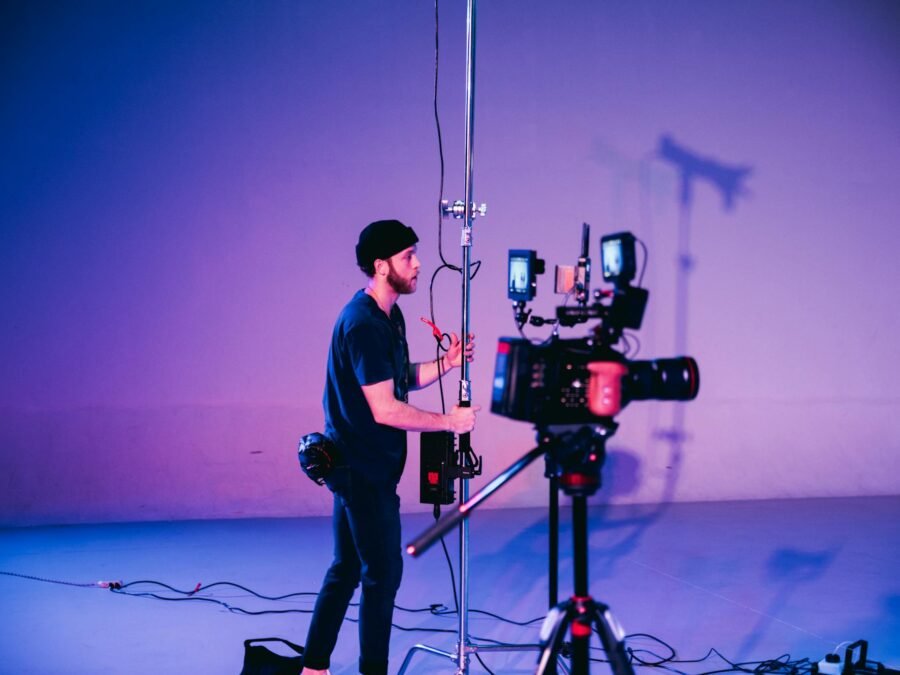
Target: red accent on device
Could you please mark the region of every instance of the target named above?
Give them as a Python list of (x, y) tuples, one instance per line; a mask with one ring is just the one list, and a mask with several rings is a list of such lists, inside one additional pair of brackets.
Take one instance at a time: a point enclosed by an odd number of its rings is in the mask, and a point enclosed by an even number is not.
[(511, 351), (511, 347), (509, 343), (500, 341), (502, 342), (498, 342), (498, 346), (497, 351), (498, 354), (507, 354)]
[(439, 472), (435, 472), (429, 471), (427, 474), (427, 480), (430, 485), (438, 485), (440, 477)]
[(424, 317), (420, 317), (420, 320), (428, 325), (432, 328), (432, 334), (438, 341), (442, 340), (443, 334), (441, 330), (435, 324)]
[(591, 626), (576, 620), (572, 622), (571, 629), (572, 637), (577, 639), (580, 638), (586, 638), (590, 637), (592, 631)]
[(599, 477), (588, 474), (581, 474), (572, 472), (574, 473), (565, 473), (561, 476), (560, 481), (563, 486), (579, 487), (583, 487), (595, 485), (599, 483)]

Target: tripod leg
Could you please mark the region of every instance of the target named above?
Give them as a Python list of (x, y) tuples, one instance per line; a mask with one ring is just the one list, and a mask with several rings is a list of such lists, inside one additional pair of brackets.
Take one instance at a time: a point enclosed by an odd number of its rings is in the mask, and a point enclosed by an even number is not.
[(549, 535), (548, 584), (549, 598), (548, 609), (558, 605), (558, 577), (559, 555), (559, 502), (558, 479), (554, 473), (549, 478)]
[(540, 632), (540, 638), (541, 650), (535, 675), (549, 675), (556, 672), (556, 664), (570, 623), (572, 619), (570, 602), (565, 602), (551, 609), (545, 619)]
[(635, 675), (630, 659), (625, 649), (625, 632), (610, 611), (608, 606), (601, 603), (594, 603), (593, 619), (612, 671), (614, 675)]
[(590, 660), (590, 639), (592, 631), (591, 613), (587, 605), (580, 599), (573, 603), (573, 617), (571, 622), (572, 648), (572, 663), (574, 675), (588, 675)]
[[(549, 478), (549, 538), (548, 583), (549, 597), (548, 609), (553, 609), (558, 603), (558, 576), (559, 554), (559, 491), (558, 480), (554, 463), (548, 453), (547, 457)], [(546, 675), (559, 675), (556, 666), (556, 659), (552, 659), (548, 664), (548, 669)]]

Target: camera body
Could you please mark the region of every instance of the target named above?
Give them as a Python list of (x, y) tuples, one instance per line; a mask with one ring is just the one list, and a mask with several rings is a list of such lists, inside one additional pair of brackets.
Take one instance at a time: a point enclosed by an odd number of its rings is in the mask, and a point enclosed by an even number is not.
[[(533, 250), (514, 249), (509, 251), (508, 298), (513, 301), (516, 322), (520, 330), (527, 323), (538, 326), (553, 322), (556, 327), (550, 338), (539, 345), (525, 338), (501, 338), (498, 344), (490, 410), (496, 414), (545, 426), (550, 425), (585, 424), (610, 419), (632, 400), (693, 401), (699, 390), (699, 370), (695, 359), (686, 356), (652, 360), (628, 360), (625, 355), (613, 348), (622, 337), (624, 329), (640, 329), (649, 294), (646, 289), (631, 284), (637, 275), (636, 237), (627, 231), (603, 236), (600, 241), (601, 269), (604, 281), (613, 285), (613, 290), (590, 292), (589, 224), (582, 227), (581, 253), (577, 266), (570, 268), (557, 266), (556, 292), (576, 299), (574, 306), (567, 303), (557, 307), (555, 319), (536, 318), (525, 305), (536, 296), (537, 275), (544, 272), (544, 263)], [(559, 339), (558, 326), (570, 327), (597, 319), (588, 337), (577, 339)], [(560, 285), (560, 279), (571, 279), (573, 283)]]
[[(591, 338), (552, 341), (539, 346), (521, 338), (501, 338), (498, 343), (492, 392), (491, 412), (513, 419), (527, 421), (540, 425), (588, 424), (604, 417), (610, 417), (620, 408), (635, 400), (666, 400), (681, 401), (694, 400), (699, 390), (699, 370), (695, 360), (690, 357), (650, 360), (628, 360), (618, 352)], [(601, 398), (602, 386), (598, 386), (598, 367), (617, 363), (621, 368), (621, 387), (620, 404), (604, 414)]]

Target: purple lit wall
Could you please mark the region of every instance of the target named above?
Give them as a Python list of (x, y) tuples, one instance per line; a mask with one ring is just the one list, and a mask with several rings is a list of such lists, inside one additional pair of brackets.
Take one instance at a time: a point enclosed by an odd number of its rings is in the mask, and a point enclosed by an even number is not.
[[(354, 266), (353, 248), (359, 229), (373, 218), (397, 217), (416, 227), (427, 273), (437, 265), (438, 156), (432, 109), (434, 42), (433, 4), (416, 1), (335, 0), (330, 2), (4, 2), (0, 19), (0, 524), (325, 514), (331, 502), (296, 468), (295, 439), (323, 425), (320, 403), (328, 341), (335, 314), (364, 279)], [(576, 262), (582, 220), (593, 224), (595, 260), (599, 234), (629, 228), (646, 242), (651, 257), (645, 281), (651, 292), (639, 359), (692, 353), (702, 366), (702, 394), (690, 405), (633, 403), (611, 445), (602, 501), (647, 502), (900, 493), (900, 265), (900, 13), (895, 2), (550, 2), (497, 0), (479, 4), (475, 198), (489, 203), (489, 216), (476, 223), (474, 255), (484, 263), (473, 284), (472, 321), (480, 350), (472, 374), (476, 402), (489, 407), (494, 343), (515, 330), (505, 293), (506, 249), (535, 247), (550, 266)], [(463, 196), (465, 2), (442, 0), (440, 106), (447, 166), (446, 198)], [(679, 168), (657, 152), (664, 137), (721, 166), (752, 168), (730, 210), (715, 182), (697, 178), (684, 202)], [(485, 413), (472, 439), (487, 468), (473, 490), (533, 445), (531, 427)], [(434, 341), (418, 318), (428, 313), (426, 285), (403, 301), (414, 359), (432, 359)], [(543, 505), (547, 487), (536, 466), (498, 494), (494, 506)], [(436, 286), (438, 324), (459, 331), (459, 279), (444, 273)], [(417, 506), (417, 440), (401, 489), (406, 510)], [(444, 255), (458, 262), (458, 222), (444, 222)], [(544, 276), (534, 310), (548, 315), (558, 300)], [(413, 404), (436, 409), (437, 389), (413, 395)], [(693, 267), (679, 263), (679, 252), (689, 252)], [(456, 398), (456, 376), (445, 389)]]

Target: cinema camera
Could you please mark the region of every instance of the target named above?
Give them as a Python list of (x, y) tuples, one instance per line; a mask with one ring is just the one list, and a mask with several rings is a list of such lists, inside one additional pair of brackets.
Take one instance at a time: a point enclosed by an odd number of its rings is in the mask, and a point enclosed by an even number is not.
[[(648, 291), (632, 284), (637, 272), (636, 237), (627, 231), (601, 237), (600, 246), (603, 280), (613, 286), (611, 290), (590, 291), (589, 225), (585, 223), (582, 229), (581, 254), (575, 266), (557, 266), (555, 291), (575, 300), (575, 304), (557, 306), (554, 320), (535, 316), (526, 305), (536, 296), (538, 275), (544, 272), (544, 263), (534, 250), (509, 250), (508, 298), (513, 301), (515, 318), (520, 334), (526, 323), (537, 326), (553, 323), (555, 332), (547, 341), (537, 344), (526, 338), (501, 338), (498, 345), (491, 403), (491, 412), (514, 419), (532, 422), (539, 427), (553, 425), (588, 424), (613, 417), (632, 400), (688, 401), (696, 398), (699, 387), (699, 371), (696, 361), (689, 356), (651, 360), (629, 360), (613, 347), (622, 339), (624, 329), (640, 329), (649, 295)], [(559, 339), (558, 326), (571, 327), (597, 319), (587, 338)], [(641, 242), (644, 268), (647, 260), (646, 249)]]
[[(618, 428), (615, 415), (632, 400), (689, 401), (697, 396), (700, 376), (695, 360), (689, 356), (635, 362), (614, 347), (621, 340), (627, 344), (624, 329), (640, 329), (649, 294), (643, 287), (631, 285), (636, 273), (636, 237), (626, 232), (605, 236), (600, 241), (603, 279), (612, 285), (612, 290), (590, 292), (589, 225), (583, 224), (581, 256), (574, 267), (556, 267), (556, 291), (576, 300), (574, 305), (558, 306), (553, 320), (533, 315), (526, 304), (535, 298), (538, 275), (544, 272), (544, 263), (533, 250), (510, 250), (509, 257), (508, 295), (512, 302), (521, 338), (501, 338), (498, 345), (491, 408), (494, 413), (535, 424), (538, 443), (474, 495), (407, 545), (407, 553), (417, 557), (539, 457), (545, 457), (545, 475), (550, 481), (550, 551), (551, 609), (541, 629), (537, 675), (551, 675), (562, 654), (571, 654), (572, 675), (587, 675), (590, 671), (590, 637), (598, 634), (614, 675), (635, 675), (625, 643), (625, 634), (606, 605), (591, 598), (588, 577), (588, 498), (600, 488), (606, 445)], [(556, 605), (558, 518), (558, 489), (572, 498), (573, 596)], [(453, 488), (444, 489), (455, 470), (447, 442), (431, 451), (423, 433), (423, 502), (446, 504)], [(537, 326), (551, 324), (555, 327), (549, 339), (537, 344), (526, 338), (522, 330), (526, 323)], [(587, 338), (559, 339), (558, 327), (571, 327), (597, 319)], [(642, 268), (646, 268), (646, 247), (644, 251)], [(571, 643), (565, 642), (571, 627)]]

